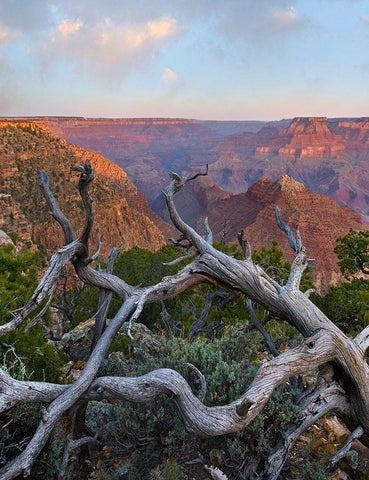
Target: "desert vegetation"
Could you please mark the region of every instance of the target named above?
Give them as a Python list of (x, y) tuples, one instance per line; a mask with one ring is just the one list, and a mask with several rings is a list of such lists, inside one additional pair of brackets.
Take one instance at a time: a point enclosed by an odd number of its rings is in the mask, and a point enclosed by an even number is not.
[[(366, 356), (369, 339), (364, 296), (366, 281), (360, 280), (363, 290), (352, 284), (362, 311), (355, 323), (349, 319), (356, 316), (341, 304), (341, 317), (337, 314), (342, 292), (333, 290), (315, 303), (309, 297), (314, 293), (307, 269), (313, 266), (298, 230), (294, 232), (282, 221), (283, 214), (276, 208), (276, 220), (296, 255), (292, 265), (285, 263), (276, 243), (255, 253), (241, 231), (238, 245), (213, 245), (211, 228), (205, 221), (203, 237), (183, 221), (174, 204), (175, 194), (200, 174), (185, 179), (173, 173), (164, 194), (172, 222), (179, 231), (179, 237), (155, 253), (137, 249), (122, 253), (114, 247), (106, 264), (94, 268), (101, 246), (92, 254), (89, 245), (94, 223), (94, 208), (89, 189), (95, 173), (89, 162), (72, 168), (79, 174), (79, 190), (86, 217), (78, 235), (53, 196), (48, 175), (39, 171), (41, 189), (51, 213), (63, 232), (66, 244), (52, 256), (42, 278), (38, 280), (35, 266), (41, 261), (37, 254), (26, 252), (16, 256), (9, 245), (0, 250), (1, 267), (2, 363), (0, 373), (0, 410), (3, 416), (0, 479), (12, 479), (24, 474), (37, 478), (142, 478), (154, 479), (207, 478), (327, 478), (345, 455), (353, 478), (364, 478), (365, 464), (350, 449), (356, 438), (368, 444), (369, 424), (369, 374)], [(314, 452), (309, 430), (324, 416), (336, 414), (349, 432), (337, 439), (335, 451)], [(63, 316), (66, 334), (60, 343), (45, 340), (45, 331), (52, 340), (51, 304)], [(62, 288), (69, 263), (78, 279), (75, 288)], [(303, 433), (306, 437), (299, 450), (294, 450)], [(68, 365), (65, 351), (72, 360)], [(351, 250), (342, 254), (348, 259)]]

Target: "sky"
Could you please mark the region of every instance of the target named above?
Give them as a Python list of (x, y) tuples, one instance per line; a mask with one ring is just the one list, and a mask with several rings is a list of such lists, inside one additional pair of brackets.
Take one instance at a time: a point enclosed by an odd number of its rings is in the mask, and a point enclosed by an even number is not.
[(369, 0), (26, 0), (0, 0), (0, 116), (41, 116), (46, 115), (100, 117), (173, 117), (220, 120), (275, 120), (300, 116), (352, 117), (369, 116)]

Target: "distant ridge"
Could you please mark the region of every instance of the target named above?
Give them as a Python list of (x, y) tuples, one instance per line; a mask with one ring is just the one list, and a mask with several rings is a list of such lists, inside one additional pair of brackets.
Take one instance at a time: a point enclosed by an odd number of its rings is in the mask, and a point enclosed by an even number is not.
[(157, 199), (168, 180), (168, 171), (186, 174), (200, 169), (209, 163), (209, 174), (214, 184), (234, 194), (244, 192), (259, 179), (266, 176), (275, 180), (285, 173), (302, 182), (313, 192), (326, 195), (341, 204), (347, 204), (365, 216), (369, 214), (369, 117), (350, 118), (302, 117), (269, 122), (255, 121), (204, 121), (188, 119), (86, 119), (79, 117), (43, 117), (51, 130), (69, 141), (89, 150), (93, 149), (121, 166), (133, 182), (147, 197), (151, 206), (160, 204)]

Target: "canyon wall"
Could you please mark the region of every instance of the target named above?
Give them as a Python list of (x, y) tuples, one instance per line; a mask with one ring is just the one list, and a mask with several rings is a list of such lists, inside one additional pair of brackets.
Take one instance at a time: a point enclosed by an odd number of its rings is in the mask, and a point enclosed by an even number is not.
[(71, 119), (54, 117), (45, 119), (51, 129), (69, 141), (98, 152), (124, 168), (132, 182), (147, 196), (151, 205), (156, 205), (156, 199), (168, 180), (168, 171), (172, 170), (181, 173), (188, 173), (209, 164), (209, 174), (213, 183), (225, 190), (235, 194), (244, 192), (262, 177), (269, 177), (275, 180), (283, 174), (287, 174), (302, 182), (312, 191), (326, 195), (341, 204), (347, 204), (365, 216), (369, 213), (369, 197), (368, 193), (369, 177), (367, 166), (369, 159), (369, 118), (353, 119), (328, 119), (324, 117), (303, 117), (275, 122), (213, 122), (177, 119)]
[(112, 246), (122, 247), (126, 249), (137, 246), (154, 250), (165, 244), (163, 232), (171, 232), (170, 228), (150, 210), (143, 194), (135, 187), (121, 168), (94, 152), (90, 152), (68, 143), (49, 131), (44, 125), (25, 121), (1, 121), (0, 126), (0, 192), (5, 200), (10, 198), (19, 205), (21, 212), (20, 216), (32, 227), (32, 240), (39, 245), (43, 245), (52, 251), (64, 244), (60, 228), (50, 216), (46, 204), (41, 195), (37, 173), (38, 168), (49, 174), (51, 187), (64, 212), (72, 222), (78, 234), (83, 227), (83, 208), (77, 187), (78, 175), (69, 171), (71, 166), (81, 164), (88, 158), (95, 168), (98, 174), (91, 188), (96, 214), (95, 228), (92, 237), (92, 249), (97, 247), (97, 227), (100, 228), (103, 245), (102, 253), (105, 257)]
[[(369, 230), (369, 225), (363, 224), (359, 213), (346, 206), (340, 206), (332, 200), (322, 195), (315, 194), (309, 190), (301, 183), (284, 174), (276, 182), (268, 178), (264, 178), (256, 182), (246, 193), (233, 195), (220, 201), (214, 209), (206, 210), (203, 215), (208, 216), (215, 239), (219, 240), (226, 230), (226, 241), (237, 242), (237, 233), (244, 229), (245, 235), (253, 248), (259, 248), (263, 246), (270, 246), (272, 240), (277, 240), (287, 260), (292, 262), (294, 254), (288, 244), (285, 234), (277, 227), (275, 219), (275, 205), (280, 206), (283, 220), (295, 231), (298, 225), (302, 236), (303, 243), (307, 249), (308, 255), (316, 260), (317, 266), (311, 271), (316, 287), (321, 291), (325, 291), (329, 285), (336, 284), (343, 279), (337, 266), (337, 259), (334, 249), (337, 237), (348, 234), (350, 227), (356, 230)], [(202, 219), (198, 220), (198, 228), (201, 228)]]

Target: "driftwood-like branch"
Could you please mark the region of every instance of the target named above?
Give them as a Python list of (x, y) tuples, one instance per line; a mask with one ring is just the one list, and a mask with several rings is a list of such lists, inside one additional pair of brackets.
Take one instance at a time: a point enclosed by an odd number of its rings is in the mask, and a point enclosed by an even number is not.
[(86, 366), (78, 380), (67, 390), (60, 394), (49, 406), (45, 411), (41, 422), (32, 438), (23, 452), (12, 461), (7, 463), (0, 471), (0, 478), (3, 480), (10, 480), (21, 474), (28, 475), (35, 460), (48, 440), (52, 430), (62, 415), (77, 402), (88, 389), (92, 383), (114, 337), (134, 308), (134, 300), (127, 300), (118, 312), (116, 316), (111, 322), (99, 340), (86, 365)]
[(340, 448), (336, 454), (331, 458), (327, 467), (327, 471), (331, 470), (342, 458), (344, 458), (351, 449), (352, 445), (355, 440), (360, 438), (364, 433), (364, 429), (360, 426), (358, 426), (350, 435), (345, 444), (342, 448)]
[[(99, 299), (97, 311), (95, 317), (95, 321), (93, 337), (91, 345), (91, 351), (94, 349), (97, 342), (101, 336), (106, 327), (107, 316), (110, 305), (112, 299), (113, 293), (112, 291), (104, 288), (99, 288)], [(121, 250), (120, 248), (113, 247), (109, 254), (107, 266), (105, 270), (107, 273), (112, 274), (115, 261)]]
[(173, 192), (175, 193), (181, 190), (184, 186), (187, 183), (194, 180), (200, 176), (207, 176), (208, 174), (208, 164), (206, 164), (206, 171), (203, 173), (200, 172), (193, 175), (189, 177), (181, 178), (178, 174), (174, 172), (170, 172), (169, 175), (173, 180)]
[(216, 292), (212, 293), (207, 293), (205, 299), (205, 303), (198, 320), (192, 323), (188, 333), (188, 338), (191, 340), (195, 338), (206, 326), (210, 310), (213, 304), (213, 300), (216, 295)]
[(197, 377), (200, 384), (200, 387), (198, 395), (198, 399), (202, 402), (204, 401), (206, 394), (207, 390), (207, 386), (205, 377), (197, 367), (190, 363), (185, 364), (189, 367), (189, 369), (195, 373)]
[(281, 214), (280, 210), (278, 206), (276, 206), (275, 209), (275, 214), (276, 222), (278, 226), (281, 230), (285, 232), (286, 235), (290, 246), (297, 254), (301, 251), (302, 247), (301, 237), (300, 232), (298, 227), (296, 233), (296, 239), (291, 229), (281, 218)]
[(242, 229), (238, 234), (238, 241), (242, 251), (242, 256), (243, 260), (251, 260), (251, 248), (250, 244), (247, 239), (244, 238), (244, 230)]
[(42, 302), (52, 291), (63, 268), (69, 260), (71, 260), (80, 250), (80, 245), (78, 241), (74, 240), (73, 242), (58, 250), (52, 257), (48, 268), (40, 281), (33, 294), (29, 300), (17, 316), (13, 319), (5, 324), (0, 326), (0, 335), (4, 335), (14, 331), (28, 319), (31, 314), (39, 307)]
[(50, 209), (50, 213), (54, 218), (61, 226), (63, 230), (65, 237), (66, 243), (69, 244), (75, 240), (75, 236), (73, 228), (70, 222), (61, 210), (55, 198), (50, 189), (50, 180), (48, 175), (44, 172), (40, 170), (37, 170), (40, 181), (40, 188), (48, 205)]
[(218, 290), (212, 293), (208, 292), (206, 295), (204, 305), (199, 317), (191, 326), (188, 333), (188, 337), (191, 341), (204, 330), (207, 324), (211, 308), (215, 304), (218, 310), (224, 309), (227, 304), (233, 299), (235, 298), (235, 295), (230, 293), (223, 290)]
[(308, 428), (314, 424), (318, 419), (330, 412), (335, 411), (346, 416), (349, 411), (349, 404), (342, 388), (334, 381), (327, 382), (320, 378), (320, 381), (302, 394), (297, 403), (300, 413), (300, 417), (299, 421), (289, 426), (272, 454), (268, 459), (266, 467), (262, 477), (271, 480), (277, 480), (286, 461), (289, 453), (299, 436)]
[(95, 176), (95, 172), (90, 163), (88, 159), (87, 159), (84, 165), (77, 166), (71, 167), (71, 170), (80, 172), (79, 187), (80, 194), (83, 202), (86, 214), (85, 219), (84, 227), (80, 239), (81, 243), (86, 247), (88, 253), (88, 243), (91, 231), (93, 225), (95, 212), (93, 206), (93, 202), (92, 198), (89, 193), (89, 185), (93, 180)]
[(163, 262), (163, 265), (166, 266), (172, 266), (180, 263), (183, 261), (193, 259), (199, 255), (199, 252), (193, 251), (188, 254), (177, 258), (169, 262)]
[(25, 332), (26, 332), (40, 321), (47, 311), (52, 301), (55, 291), (56, 287), (55, 283), (51, 288), (50, 292), (49, 293), (49, 297), (47, 301), (41, 311), (34, 317), (32, 319), (26, 326), (25, 328)]
[[(322, 387), (321, 396), (327, 399), (327, 406), (322, 405), (313, 391), (306, 403), (300, 402), (300, 408), (306, 418), (302, 429), (318, 414), (308, 410), (314, 403), (326, 411), (337, 410), (343, 412), (347, 423), (352, 428), (361, 425), (365, 434), (369, 436), (369, 368), (364, 358), (369, 335), (366, 328), (354, 341), (350, 339), (315, 306), (299, 288), (302, 274), (308, 263), (298, 230), (295, 237), (276, 211), (277, 221), (288, 237), (290, 244), (297, 254), (287, 285), (281, 286), (260, 267), (253, 263), (246, 244), (244, 244), (244, 260), (238, 260), (215, 249), (209, 241), (209, 235), (204, 238), (182, 220), (174, 204), (174, 194), (201, 173), (184, 180), (172, 173), (172, 181), (164, 194), (172, 221), (181, 233), (181, 238), (196, 249), (199, 255), (175, 275), (166, 277), (156, 284), (148, 287), (132, 287), (111, 272), (94, 270), (88, 264), (88, 243), (94, 219), (93, 203), (87, 189), (95, 174), (88, 161), (86, 165), (74, 169), (81, 173), (79, 188), (87, 212), (83, 231), (79, 239), (75, 239), (70, 223), (66, 220), (51, 193), (46, 177), (40, 176), (44, 194), (54, 217), (62, 226), (68, 245), (54, 254), (48, 269), (31, 299), (15, 320), (0, 327), (0, 334), (16, 329), (48, 294), (66, 262), (71, 260), (81, 281), (97, 287), (107, 293), (101, 304), (108, 305), (107, 297), (113, 292), (122, 299), (122, 305), (116, 316), (102, 332), (79, 379), (72, 385), (57, 385), (41, 382), (19, 382), (0, 370), (0, 412), (19, 404), (34, 401), (50, 403), (34, 435), (22, 453), (0, 470), (0, 479), (9, 480), (21, 474), (27, 474), (48, 439), (53, 428), (62, 415), (78, 402), (92, 399), (115, 398), (135, 402), (147, 402), (162, 393), (171, 395), (180, 417), (189, 431), (203, 435), (216, 436), (241, 430), (260, 414), (275, 388), (293, 376), (329, 364), (334, 365), (334, 380)], [(95, 378), (112, 341), (124, 322), (129, 321), (131, 329), (146, 303), (164, 301), (200, 283), (210, 283), (237, 295), (241, 293), (261, 305), (278, 318), (287, 321), (301, 333), (304, 339), (300, 346), (286, 351), (262, 365), (252, 383), (243, 395), (228, 405), (208, 407), (194, 395), (185, 379), (178, 373), (169, 369), (156, 370), (138, 378), (110, 377)], [(291, 445), (284, 443), (275, 454), (276, 469), (280, 467)], [(292, 439), (298, 434), (298, 427), (291, 433)]]
[(212, 245), (213, 243), (213, 234), (211, 229), (210, 228), (208, 220), (208, 218), (207, 216), (204, 220), (203, 225), (204, 223), (204, 232), (205, 230), (204, 238), (208, 243)]
[[(102, 377), (92, 382), (91, 375), (103, 354), (102, 347), (97, 345), (79, 379), (71, 386), (63, 386), (48, 384), (44, 387), (42, 382), (21, 382), (13, 380), (7, 392), (1, 394), (11, 398), (13, 389), (29, 390), (28, 397), (35, 401), (44, 401), (53, 395), (57, 398), (46, 411), (43, 422), (29, 445), (33, 444), (35, 438), (44, 438), (45, 433), (61, 414), (79, 399), (91, 399), (114, 398), (139, 403), (143, 403), (153, 399), (161, 393), (172, 394), (179, 415), (189, 431), (202, 435), (217, 436), (241, 430), (246, 426), (260, 413), (276, 387), (287, 380), (292, 375), (301, 374), (334, 359), (334, 352), (325, 352), (325, 335), (319, 331), (315, 336), (304, 341), (299, 347), (285, 352), (261, 366), (253, 382), (241, 397), (228, 405), (211, 407), (206, 406), (194, 395), (185, 379), (176, 371), (168, 369), (159, 369), (137, 378), (123, 377)], [(121, 323), (123, 318), (127, 318), (128, 311), (135, 307), (132, 303), (125, 307), (109, 325), (99, 341), (106, 347), (107, 340)], [(0, 470), (0, 475), (5, 475), (6, 470)], [(13, 478), (5, 476), (0, 478)]]
[(369, 325), (361, 332), (360, 332), (354, 340), (357, 345), (361, 348), (362, 352), (362, 357), (364, 358), (366, 350), (368, 349), (369, 345)]
[(278, 349), (275, 346), (271, 337), (264, 327), (257, 319), (250, 299), (247, 300), (247, 305), (250, 315), (250, 317), (255, 328), (261, 333), (268, 348), (274, 357), (278, 357), (279, 353)]
[(73, 440), (68, 440), (64, 450), (63, 456), (61, 464), (62, 466), (59, 472), (58, 477), (59, 480), (64, 480), (67, 468), (70, 455), (75, 451), (86, 445), (93, 443), (101, 447), (101, 444), (96, 437), (85, 436), (85, 437), (80, 438)]
[(102, 247), (102, 243), (101, 238), (100, 229), (97, 230), (98, 236), (98, 247), (95, 253), (86, 259), (85, 263), (87, 264), (91, 263), (96, 260), (97, 260), (100, 254)]

